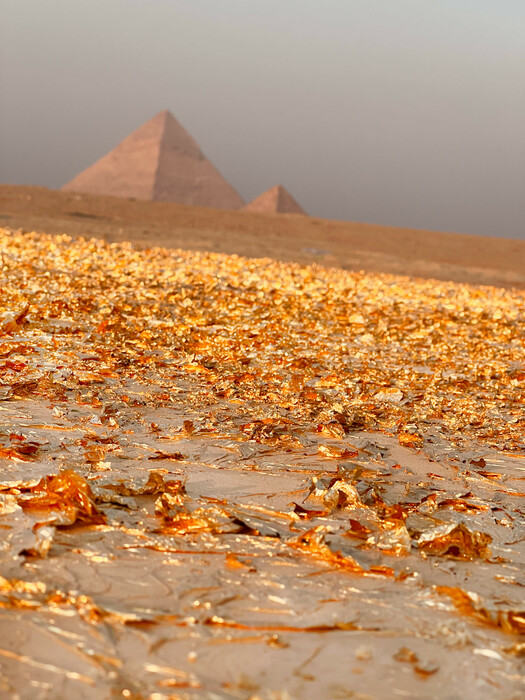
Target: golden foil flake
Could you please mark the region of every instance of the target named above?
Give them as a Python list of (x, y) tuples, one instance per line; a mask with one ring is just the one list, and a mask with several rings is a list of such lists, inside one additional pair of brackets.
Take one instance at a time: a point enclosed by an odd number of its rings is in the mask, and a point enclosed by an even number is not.
[(46, 523), (36, 523), (33, 527), (33, 532), (35, 536), (33, 544), (25, 549), (20, 553), (29, 556), (34, 556), (44, 558), (47, 556), (51, 547), (55, 533), (55, 527)]
[(354, 508), (363, 505), (359, 494), (356, 488), (350, 483), (342, 479), (336, 478), (324, 478), (312, 477), (312, 481), (307, 498), (304, 500), (314, 500), (322, 502), (328, 508), (332, 509), (349, 507)]
[(493, 608), (489, 608), (484, 600), (478, 594), (464, 590), (458, 587), (440, 586), (435, 586), (435, 590), (440, 593), (449, 597), (459, 611), (465, 615), (473, 617), (482, 623), (501, 628), (504, 632), (521, 635), (525, 634), (525, 611), (504, 610)]
[(179, 498), (164, 493), (157, 501), (155, 505), (155, 512), (161, 523), (158, 532), (182, 536), (195, 534), (208, 533), (216, 535), (220, 534), (241, 532), (247, 529), (245, 524), (226, 510), (218, 506), (200, 507), (190, 510), (186, 507), (179, 504)]
[(331, 445), (325, 445), (321, 444), (318, 448), (319, 454), (325, 457), (336, 459), (348, 459), (356, 457), (358, 454), (358, 450), (353, 446), (343, 446), (343, 447)]
[(375, 566), (371, 567), (367, 570), (357, 562), (354, 558), (344, 555), (338, 551), (333, 551), (325, 542), (326, 529), (322, 525), (307, 531), (292, 539), (288, 540), (287, 544), (291, 547), (309, 555), (314, 559), (336, 569), (342, 569), (356, 574), (365, 575), (378, 575), (390, 577), (394, 577), (394, 573), (391, 568), (384, 566)]
[(409, 554), (412, 545), (412, 541), (409, 533), (403, 520), (395, 519), (379, 520), (379, 527), (377, 532), (368, 536), (366, 543), (374, 546), (381, 550), (385, 553), (400, 556)]
[(342, 439), (345, 435), (347, 431), (344, 424), (338, 421), (334, 420), (326, 423), (322, 423), (317, 426), (316, 431), (322, 434), (330, 437)]
[(423, 532), (417, 541), (417, 545), (420, 551), (433, 555), (445, 556), (456, 559), (466, 559), (471, 560), (476, 558), (487, 559), (491, 556), (489, 546), (492, 540), (491, 536), (485, 533), (470, 530), (462, 523), (446, 523), (439, 526)]
[(395, 653), (393, 658), (397, 661), (405, 663), (412, 664), (415, 672), (419, 674), (420, 676), (425, 677), (432, 675), (439, 670), (439, 664), (435, 661), (429, 660), (431, 661), (422, 662), (414, 651), (406, 647), (402, 647)]
[(32, 595), (40, 595), (46, 593), (46, 585), (42, 582), (34, 582), (17, 579), (8, 579), (0, 576), (0, 594), (4, 595), (5, 594), (20, 593)]
[[(159, 470), (150, 470), (147, 475), (147, 479), (141, 483), (134, 482), (128, 483), (124, 482), (107, 484), (101, 487), (123, 496), (149, 496), (161, 494), (169, 494), (170, 497), (183, 496), (185, 492), (184, 486), (182, 482), (178, 480), (166, 480), (164, 472)], [(182, 502), (177, 499), (177, 503)]]
[(399, 444), (406, 447), (415, 448), (419, 448), (423, 446), (424, 440), (419, 434), (415, 433), (404, 432), (400, 432), (398, 436)]
[[(0, 459), (6, 459), (24, 461), (29, 461), (35, 458), (39, 448), (38, 443), (24, 441), (21, 443), (12, 443), (9, 447), (5, 446), (5, 447), (0, 446)], [(11, 436), (11, 440), (13, 440), (13, 436)]]
[(63, 470), (59, 474), (44, 477), (33, 487), (19, 497), (18, 502), (23, 510), (42, 522), (65, 526), (79, 522), (93, 524), (105, 523), (105, 515), (97, 509), (91, 488), (84, 478), (72, 470)]
[(7, 313), (0, 322), (0, 334), (12, 334), (20, 330), (25, 322), (30, 310), (30, 304), (26, 304), (22, 310), (13, 314)]

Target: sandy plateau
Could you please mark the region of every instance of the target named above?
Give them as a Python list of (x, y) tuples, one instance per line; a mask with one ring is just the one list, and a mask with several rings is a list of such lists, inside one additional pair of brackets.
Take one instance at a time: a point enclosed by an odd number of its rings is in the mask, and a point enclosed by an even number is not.
[[(386, 229), (361, 228), (300, 217), (269, 217), (241, 212), (203, 213), (197, 226), (188, 207), (113, 200), (24, 188), (2, 188), (4, 221), (14, 227), (99, 236), (93, 239), (1, 230), (0, 249), (0, 698), (27, 700), (176, 699), (311, 700), (328, 699), (381, 700), (386, 698), (517, 700), (525, 695), (524, 523), (525, 433), (524, 290), (525, 272), (517, 263), (523, 243), (444, 238), (428, 233), (400, 256)], [(487, 287), (351, 270), (373, 266), (380, 270), (499, 284)], [(343, 264), (348, 270), (223, 254), (212, 248), (290, 260)], [(209, 246), (212, 252), (173, 250), (182, 238), (195, 249)], [(152, 214), (150, 229), (140, 223), (147, 207)], [(154, 241), (170, 247), (140, 249)], [(137, 244), (110, 242), (127, 236)]]
[(175, 203), (132, 200), (116, 197), (49, 190), (39, 187), (0, 185), (0, 224), (12, 229), (101, 238), (107, 242), (132, 242), (136, 247), (147, 248), (153, 245), (176, 249), (233, 254), (255, 258), (269, 257), (280, 261), (322, 265), (352, 271), (378, 272), (461, 282), (525, 289), (525, 240), (518, 240), (416, 230), (349, 222), (333, 221), (306, 216), (222, 210), (208, 207), (194, 207)]

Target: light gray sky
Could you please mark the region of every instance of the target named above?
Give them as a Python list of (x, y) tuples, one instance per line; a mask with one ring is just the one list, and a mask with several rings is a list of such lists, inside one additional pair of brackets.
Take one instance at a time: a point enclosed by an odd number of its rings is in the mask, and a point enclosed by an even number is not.
[(126, 135), (163, 108), (168, 108), (201, 145), (203, 151), (247, 201), (274, 184), (283, 183), (311, 215), (402, 226), (525, 238), (525, 0), (44, 0), (0, 0), (0, 181), (59, 187), (112, 148)]

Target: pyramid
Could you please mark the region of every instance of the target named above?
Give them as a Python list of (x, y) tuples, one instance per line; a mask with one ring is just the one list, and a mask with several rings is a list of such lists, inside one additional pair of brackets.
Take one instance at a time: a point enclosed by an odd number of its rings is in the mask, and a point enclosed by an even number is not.
[(159, 201), (172, 201), (190, 205), (237, 209), (243, 206), (243, 200), (206, 158), (197, 144), (169, 111), (164, 110), (129, 135), (111, 151), (63, 186), (63, 190)]
[(284, 213), (299, 214), (305, 215), (305, 212), (296, 201), (282, 185), (276, 185), (257, 197), (244, 207), (244, 210), (256, 212)]

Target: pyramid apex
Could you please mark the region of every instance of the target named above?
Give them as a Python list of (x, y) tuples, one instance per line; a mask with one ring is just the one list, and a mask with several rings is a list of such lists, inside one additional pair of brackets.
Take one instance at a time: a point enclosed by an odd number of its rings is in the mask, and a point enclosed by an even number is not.
[(155, 114), (155, 115), (145, 122), (135, 131), (130, 136), (148, 128), (160, 128), (164, 130), (167, 126), (169, 122), (173, 122), (178, 123), (172, 113), (168, 109), (164, 109)]
[(160, 119), (167, 120), (167, 119), (171, 119), (175, 120), (175, 118), (171, 111), (167, 109), (164, 109), (160, 111), (149, 121)]

